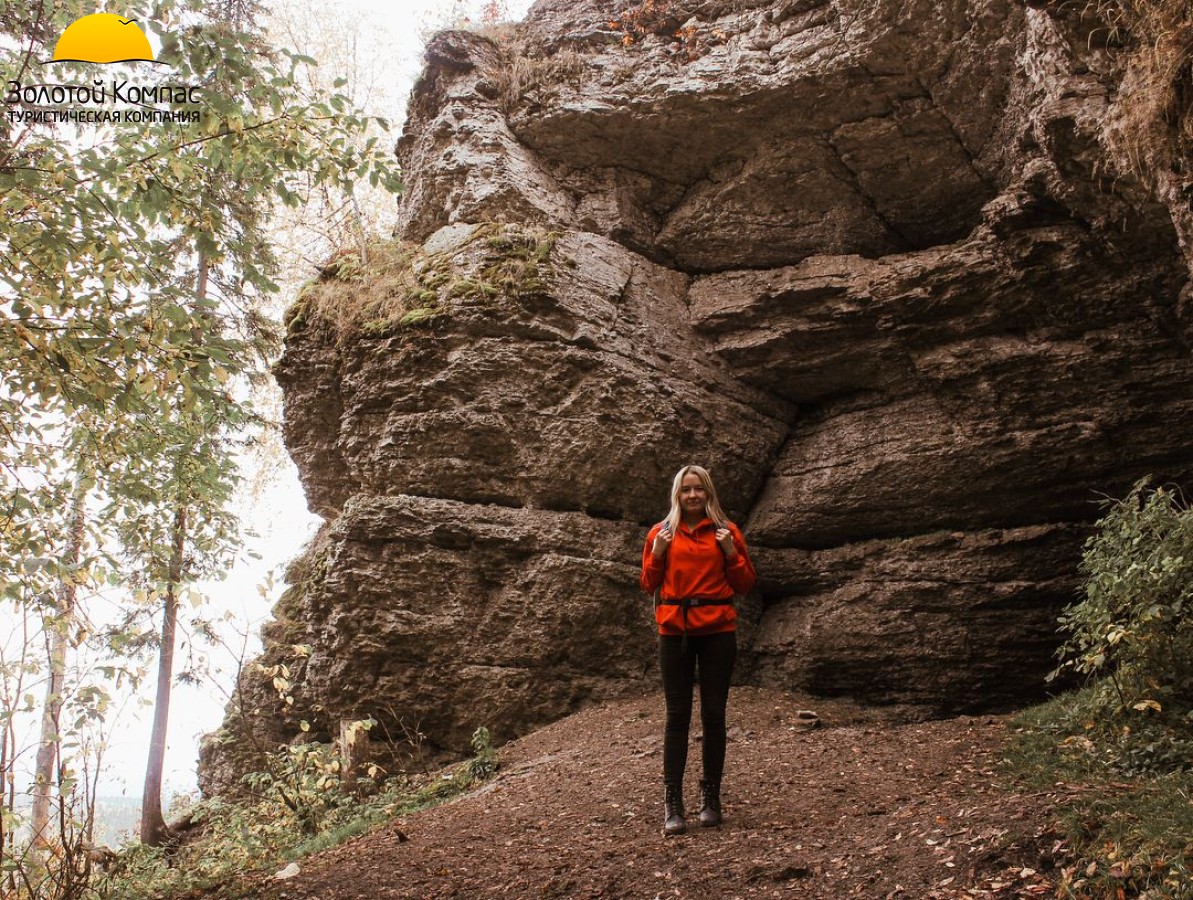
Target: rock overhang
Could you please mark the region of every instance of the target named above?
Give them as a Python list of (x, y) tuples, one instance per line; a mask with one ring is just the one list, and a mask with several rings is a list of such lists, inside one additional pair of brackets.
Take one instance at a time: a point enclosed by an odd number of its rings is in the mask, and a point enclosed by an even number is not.
[[(538, 286), (404, 330), (368, 333), (340, 346), (293, 328), (286, 347), (287, 443), (334, 520), (325, 533), (338, 567), (288, 607), (287, 640), (298, 627), (319, 647), (311, 687), (329, 717), (386, 696), (427, 712), (442, 743), (459, 747), (486, 710), (500, 710), (515, 731), (649, 681), (648, 612), (633, 580), (644, 527), (664, 514), (669, 477), (683, 462), (708, 462), (757, 554), (761, 588), (742, 605), (742, 679), (941, 712), (1008, 706), (1038, 691), (1056, 642), (1055, 615), (1077, 590), (1076, 561), (1098, 498), (1150, 472), (1179, 481), (1193, 480), (1186, 450), (1193, 423), (1187, 271), (1168, 210), (1130, 179), (1108, 179), (1098, 136), (1109, 93), (1049, 14), (1013, 3), (705, 2), (688, 10), (701, 23), (725, 28), (727, 40), (685, 64), (650, 39), (627, 51), (612, 45), (597, 23), (616, 4), (540, 2), (526, 27), (540, 51), (583, 55), (565, 78), (528, 88), (513, 104), (496, 93), (503, 50), (475, 35), (447, 35), (400, 145), (409, 184), (401, 234), (417, 244), (447, 225), (463, 233), (493, 221), (553, 229), (559, 267)], [(350, 699), (336, 693), (353, 676), (350, 605), (370, 597), (367, 675)], [(576, 665), (592, 635), (620, 661), (615, 678)], [(453, 599), (435, 614), (404, 598), (423, 583)], [(479, 615), (497, 637), (483, 659), (463, 638)], [(552, 538), (492, 541), (492, 519)], [(529, 601), (545, 596), (577, 613), (553, 617)]]

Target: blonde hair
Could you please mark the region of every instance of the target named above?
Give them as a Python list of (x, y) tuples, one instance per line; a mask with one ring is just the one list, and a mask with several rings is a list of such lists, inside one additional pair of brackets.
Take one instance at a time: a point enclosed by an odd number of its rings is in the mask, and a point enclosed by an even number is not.
[(699, 465), (686, 465), (680, 469), (674, 478), (671, 491), (671, 505), (669, 514), (664, 521), (673, 533), (677, 533), (682, 516), (679, 500), (683, 479), (689, 474), (697, 474), (706, 493), (705, 514), (713, 521), (717, 528), (727, 527), (729, 520), (721, 506), (709, 472)]

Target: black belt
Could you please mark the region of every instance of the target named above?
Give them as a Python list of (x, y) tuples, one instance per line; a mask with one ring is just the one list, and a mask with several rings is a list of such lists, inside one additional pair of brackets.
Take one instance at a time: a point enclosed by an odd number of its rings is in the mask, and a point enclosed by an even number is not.
[(682, 613), (682, 629), (681, 652), (686, 652), (687, 646), (687, 610), (692, 607), (697, 606), (724, 605), (734, 605), (735, 596), (727, 598), (710, 598), (692, 597), (667, 600), (661, 599), (657, 600), (658, 605), (680, 606)]

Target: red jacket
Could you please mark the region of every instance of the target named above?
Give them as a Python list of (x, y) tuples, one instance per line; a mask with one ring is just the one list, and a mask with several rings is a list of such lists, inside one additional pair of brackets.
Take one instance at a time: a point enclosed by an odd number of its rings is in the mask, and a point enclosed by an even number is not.
[[(640, 583), (643, 590), (652, 594), (661, 587), (660, 600), (679, 600), (685, 598), (707, 598), (730, 599), (736, 594), (745, 594), (754, 586), (756, 575), (742, 534), (735, 524), (728, 524), (738, 556), (730, 563), (715, 540), (716, 525), (707, 517), (691, 529), (681, 522), (667, 554), (662, 561), (656, 561), (651, 551), (655, 537), (661, 529), (662, 523), (657, 524), (650, 530), (645, 543)], [(736, 627), (736, 611), (732, 605), (695, 605), (687, 611), (687, 633), (695, 635), (733, 631)], [(655, 611), (660, 634), (677, 635), (683, 633), (683, 612), (680, 606), (659, 603)]]

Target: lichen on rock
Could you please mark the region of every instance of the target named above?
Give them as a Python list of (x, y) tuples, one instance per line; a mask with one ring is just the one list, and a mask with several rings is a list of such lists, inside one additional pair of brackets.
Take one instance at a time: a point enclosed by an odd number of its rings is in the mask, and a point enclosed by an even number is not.
[(541, 290), (545, 284), (543, 268), (548, 265), (556, 234), (539, 229), (492, 223), (444, 226), (419, 247), (395, 239), (366, 246), (364, 250), (342, 250), (322, 267), (318, 277), (305, 285), (285, 317), (288, 328), (311, 326), (330, 329), (339, 343), (362, 335), (381, 336), (404, 327), (422, 325), (439, 316), (463, 313), (502, 293), (515, 297)]

